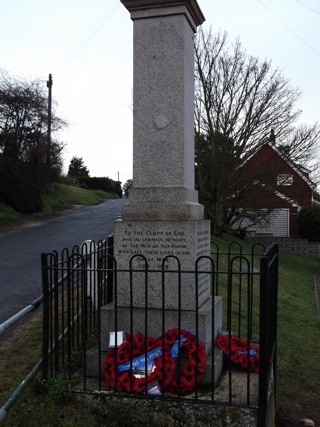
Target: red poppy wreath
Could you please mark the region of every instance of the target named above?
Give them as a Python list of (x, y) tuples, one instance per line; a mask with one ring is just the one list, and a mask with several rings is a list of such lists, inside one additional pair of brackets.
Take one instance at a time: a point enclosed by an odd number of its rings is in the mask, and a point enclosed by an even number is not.
[(242, 367), (251, 371), (259, 372), (259, 349), (250, 343), (246, 340), (231, 336), (230, 338), (229, 334), (224, 334), (219, 337), (217, 341), (217, 345), (223, 350), (224, 354), (228, 356), (231, 361), (238, 364)]
[[(145, 338), (144, 334), (139, 334), (133, 338), (126, 334), (126, 342), (122, 344), (116, 349), (110, 349), (107, 357), (103, 365), (104, 369), (104, 374), (107, 384), (119, 391), (124, 391), (136, 393), (144, 393), (153, 383), (158, 384), (160, 390), (164, 391), (175, 392), (177, 391), (186, 392), (192, 391), (196, 385), (202, 379), (207, 360), (204, 346), (198, 341), (193, 333), (185, 330), (178, 330), (177, 328), (167, 331), (162, 338)], [(177, 371), (179, 352), (179, 343), (180, 349), (184, 349), (188, 358), (186, 363), (182, 367), (181, 358), (180, 361), (182, 370), (179, 375)], [(152, 370), (148, 371), (149, 364), (154, 366)], [(145, 373), (147, 368), (147, 377), (138, 374)]]

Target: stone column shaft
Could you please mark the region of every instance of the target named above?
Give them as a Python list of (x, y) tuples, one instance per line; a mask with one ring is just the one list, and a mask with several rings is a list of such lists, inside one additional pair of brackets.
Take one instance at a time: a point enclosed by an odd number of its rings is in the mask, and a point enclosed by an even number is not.
[(196, 2), (188, 0), (120, 0), (130, 12), (134, 25), (134, 60), (133, 123), (133, 188), (129, 195), (129, 203), (123, 209), (123, 220), (151, 219), (168, 220), (196, 220), (203, 219), (203, 207), (199, 205), (197, 193), (194, 189), (194, 36), (197, 26), (203, 22), (204, 18)]

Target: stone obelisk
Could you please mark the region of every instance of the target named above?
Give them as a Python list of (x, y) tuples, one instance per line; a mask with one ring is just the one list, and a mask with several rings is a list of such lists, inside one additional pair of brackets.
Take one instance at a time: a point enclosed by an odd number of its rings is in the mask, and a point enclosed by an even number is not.
[[(195, 270), (195, 262), (201, 256), (210, 256), (210, 222), (204, 219), (204, 208), (198, 202), (198, 195), (194, 187), (195, 160), (194, 155), (194, 35), (198, 26), (204, 22), (204, 17), (196, 0), (120, 0), (132, 16), (134, 32), (133, 142), (133, 187), (129, 194), (128, 203), (123, 206), (122, 219), (115, 222), (114, 235), (115, 258), (118, 270), (128, 270), (131, 258), (135, 257), (132, 266), (136, 269), (148, 267), (149, 271), (161, 269), (163, 259), (169, 256), (165, 265), (168, 269), (177, 268), (178, 263), (172, 256), (178, 257), (182, 271)], [(144, 313), (147, 303), (148, 315), (148, 334), (155, 337), (161, 335), (162, 308), (164, 299), (166, 330), (178, 326), (178, 308), (181, 308), (181, 328), (195, 330), (196, 310), (198, 314), (199, 338), (210, 352), (212, 344), (212, 302), (210, 294), (210, 274), (199, 274), (197, 288), (194, 274), (181, 275), (181, 296), (178, 292), (177, 275), (166, 275), (165, 288), (161, 282), (161, 274), (148, 273), (147, 300), (143, 272), (132, 281), (129, 274), (119, 272), (117, 276), (117, 322), (118, 330), (130, 331), (130, 305), (133, 309), (133, 333), (145, 331)], [(104, 327), (106, 337), (114, 327), (114, 303), (105, 307), (106, 313)], [(218, 298), (215, 311), (216, 329), (221, 326), (221, 300)], [(200, 271), (210, 271), (210, 261), (204, 258), (197, 264)]]

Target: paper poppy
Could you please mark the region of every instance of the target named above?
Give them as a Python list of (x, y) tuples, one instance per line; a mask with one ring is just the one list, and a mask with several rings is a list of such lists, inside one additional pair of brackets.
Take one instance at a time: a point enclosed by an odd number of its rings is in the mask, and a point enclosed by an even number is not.
[(242, 351), (247, 351), (255, 347), (250, 343), (249, 343), (245, 340), (241, 340), (241, 342), (239, 342), (238, 346), (240, 347)]
[(156, 338), (155, 341), (154, 348), (162, 347), (163, 346), (163, 342), (162, 338)]
[(186, 375), (194, 375), (195, 373), (195, 364), (191, 362), (187, 362), (189, 363), (185, 363), (185, 365), (183, 367), (183, 374)]
[(108, 355), (113, 356), (115, 356), (115, 350), (116, 349), (112, 348), (108, 350)]
[(176, 337), (170, 334), (166, 333), (164, 337), (164, 342), (165, 346), (170, 345), (170, 346), (174, 344), (176, 341)]
[(157, 381), (159, 382), (162, 378), (163, 374), (160, 368), (158, 366), (158, 369), (156, 369), (149, 375), (148, 379), (148, 383), (151, 383)]
[[(197, 343), (197, 341), (196, 337), (190, 333), (185, 336), (187, 338), (188, 342), (189, 343), (193, 343), (195, 346)], [(197, 344), (199, 345), (201, 344), (199, 343)]]
[(259, 357), (260, 356), (255, 356), (254, 360), (252, 362), (252, 366), (254, 371), (258, 373), (259, 371), (260, 364)]
[(169, 347), (168, 345), (164, 347), (163, 352), (164, 350), (163, 355), (165, 359), (169, 359), (172, 358), (172, 349), (171, 344)]
[(107, 384), (111, 386), (111, 387), (115, 387), (116, 382), (115, 381), (115, 372), (114, 370), (112, 371), (105, 371), (104, 374)]
[(140, 345), (138, 345), (134, 340), (127, 344), (128, 353), (129, 352), (133, 355), (139, 355), (140, 351)]
[(165, 369), (170, 371), (174, 371), (176, 368), (176, 362), (175, 360), (171, 358), (172, 359), (165, 360)]
[(115, 367), (115, 365), (114, 360), (110, 359), (107, 359), (104, 364), (103, 367), (105, 370), (110, 371), (114, 371)]
[(165, 371), (169, 370), (168, 369), (168, 366), (166, 360), (163, 356), (160, 356), (156, 361), (156, 370), (159, 370), (162, 374), (163, 375)]
[(148, 337), (147, 340), (147, 351), (149, 351), (155, 348), (157, 347), (155, 347), (156, 341), (156, 339)]
[(133, 338), (133, 341), (138, 342), (136, 343), (140, 346), (142, 346), (145, 340), (145, 335), (143, 334), (139, 334)]
[(182, 376), (182, 385), (185, 385), (188, 389), (190, 388), (192, 389), (195, 385), (195, 376), (193, 375), (189, 375), (187, 374)]
[(242, 367), (246, 369), (248, 368), (248, 358), (247, 354), (241, 354), (240, 356), (239, 354), (238, 362), (241, 366)]
[(143, 393), (145, 391), (146, 387), (146, 378), (138, 378), (134, 380), (134, 384), (132, 390), (133, 392), (138, 393)]
[(118, 356), (120, 354), (124, 354), (128, 352), (128, 347), (126, 343), (122, 343), (117, 349)]
[(217, 345), (223, 350), (225, 354), (228, 354), (229, 352), (230, 343), (232, 342), (231, 337), (227, 334), (220, 336), (217, 341)]
[(129, 373), (126, 371), (125, 371), (118, 374), (118, 383), (121, 389), (129, 392), (131, 388), (131, 383)]
[(117, 365), (120, 365), (128, 361), (129, 359), (129, 355), (125, 353), (123, 354), (121, 353), (117, 355)]
[(168, 386), (168, 391), (172, 393), (176, 392), (179, 388), (179, 380), (177, 375), (173, 375), (173, 376), (169, 385)]
[(231, 345), (231, 351), (229, 351), (229, 355), (231, 359), (234, 363), (239, 363), (239, 359), (241, 348), (236, 345)]
[(198, 365), (203, 366), (207, 363), (207, 359), (205, 350), (200, 350), (199, 352), (198, 350), (197, 357)]
[(174, 328), (172, 329), (167, 331), (165, 335), (170, 335), (174, 337), (175, 338), (177, 338), (180, 334), (180, 332), (178, 328)]
[(197, 351), (196, 346), (196, 342), (188, 340), (186, 344), (186, 347), (190, 350), (192, 350)]

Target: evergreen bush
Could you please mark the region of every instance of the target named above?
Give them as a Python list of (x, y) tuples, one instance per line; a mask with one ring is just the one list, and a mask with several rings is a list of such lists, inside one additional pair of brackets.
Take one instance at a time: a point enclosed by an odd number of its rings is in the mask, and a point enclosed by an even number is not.
[(297, 221), (297, 225), (300, 238), (306, 239), (311, 242), (320, 242), (320, 205), (312, 204), (301, 209), (298, 215)]
[(122, 197), (122, 191), (120, 182), (116, 181), (114, 181), (111, 179), (107, 177), (94, 177), (82, 176), (84, 177), (79, 177), (77, 178), (80, 183), (80, 184), (88, 186), (86, 188), (98, 190), (102, 190), (111, 193), (115, 193), (119, 195), (119, 197)]

